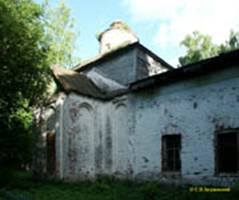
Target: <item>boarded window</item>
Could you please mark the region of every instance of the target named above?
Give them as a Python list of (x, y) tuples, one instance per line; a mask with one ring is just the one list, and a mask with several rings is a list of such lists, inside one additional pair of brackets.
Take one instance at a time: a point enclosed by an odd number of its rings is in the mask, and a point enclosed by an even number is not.
[(181, 168), (181, 161), (180, 157), (181, 145), (181, 136), (179, 135), (166, 135), (162, 137), (162, 170), (165, 171), (176, 172), (180, 172)]
[(51, 132), (47, 133), (47, 172), (52, 175), (54, 174), (56, 166), (55, 144), (55, 132)]
[(218, 172), (227, 173), (235, 173), (239, 171), (239, 132), (233, 131), (225, 131), (227, 132), (222, 132), (217, 135), (217, 166)]

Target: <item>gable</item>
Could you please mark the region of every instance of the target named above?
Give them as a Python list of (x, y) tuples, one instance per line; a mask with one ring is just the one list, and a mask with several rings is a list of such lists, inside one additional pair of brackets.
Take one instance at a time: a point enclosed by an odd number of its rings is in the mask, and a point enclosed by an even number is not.
[(127, 85), (143, 78), (144, 78), (173, 69), (171, 66), (149, 50), (139, 43), (137, 41), (136, 43), (125, 45), (104, 54), (100, 55), (93, 59), (76, 67), (75, 70), (80, 72), (87, 73), (93, 69), (97, 69), (97, 72), (108, 78), (118, 82), (121, 84)]

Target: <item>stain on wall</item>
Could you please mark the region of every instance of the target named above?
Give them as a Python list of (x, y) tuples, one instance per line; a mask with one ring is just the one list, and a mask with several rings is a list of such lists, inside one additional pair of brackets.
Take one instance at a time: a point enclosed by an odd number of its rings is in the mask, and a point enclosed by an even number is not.
[[(215, 176), (215, 132), (227, 128), (235, 129), (239, 127), (239, 104), (238, 100), (239, 88), (239, 71), (237, 67), (225, 70), (219, 73), (197, 78), (197, 79), (187, 80), (163, 86), (151, 88), (152, 89), (131, 93), (114, 99), (110, 101), (102, 101), (78, 95), (71, 93), (65, 98), (63, 107), (63, 127), (56, 130), (56, 137), (60, 137), (60, 132), (62, 132), (63, 138), (63, 143), (57, 142), (57, 148), (62, 148), (62, 152), (57, 153), (58, 160), (62, 160), (60, 168), (63, 172), (62, 177), (66, 180), (72, 180), (94, 179), (97, 175), (108, 174), (122, 178), (141, 179), (167, 181), (185, 181), (190, 183), (224, 184), (238, 180), (234, 176), (231, 179)], [(170, 177), (162, 173), (161, 158), (162, 153), (161, 144), (162, 135), (168, 134), (181, 134), (181, 171), (179, 175)], [(208, 81), (199, 80), (204, 78)]]
[(106, 121), (106, 126), (105, 124), (106, 129), (105, 136), (105, 165), (106, 171), (110, 174), (112, 170), (112, 150), (113, 152), (112, 147), (113, 149), (112, 142), (112, 131), (111, 122), (109, 116), (107, 116)]

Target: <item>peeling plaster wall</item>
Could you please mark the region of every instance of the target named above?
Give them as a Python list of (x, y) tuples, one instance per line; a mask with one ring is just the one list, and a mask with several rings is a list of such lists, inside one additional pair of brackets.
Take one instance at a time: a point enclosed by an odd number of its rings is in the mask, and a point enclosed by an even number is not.
[(130, 49), (114, 57), (109, 58), (105, 60), (101, 63), (96, 63), (94, 64), (84, 72), (89, 75), (91, 71), (95, 71), (105, 77), (113, 80), (123, 85), (127, 85), (141, 79), (157, 74), (162, 73), (169, 70), (165, 66), (154, 58), (148, 53), (138, 47), (136, 48)]
[[(162, 181), (174, 181), (194, 183), (220, 184), (222, 185), (234, 180), (234, 178), (224, 178), (215, 176), (215, 134), (219, 129), (234, 128), (239, 128), (239, 70), (237, 66), (234, 68), (229, 68), (214, 74), (196, 78), (187, 81), (183, 81), (156, 88), (146, 89), (131, 95), (135, 108), (135, 135), (136, 161), (134, 174), (136, 178), (143, 179), (159, 179)], [(171, 179), (161, 172), (161, 140), (162, 136), (168, 134), (181, 134), (182, 141), (181, 158), (181, 176), (177, 179), (169, 180)]]
[[(39, 178), (43, 178), (47, 176), (51, 178), (56, 176), (60, 178), (62, 177), (61, 168), (60, 168), (62, 161), (62, 154), (61, 152), (63, 148), (62, 131), (62, 122), (63, 116), (62, 118), (63, 112), (62, 108), (64, 101), (65, 95), (59, 92), (57, 100), (53, 102), (49, 105), (45, 107), (38, 109), (34, 111), (34, 126), (38, 129), (40, 134), (35, 136), (37, 138), (37, 142), (34, 150), (33, 165), (33, 173)], [(56, 170), (54, 174), (49, 174), (47, 171), (47, 134), (51, 132), (55, 132), (56, 136), (56, 145), (55, 149), (56, 155)]]
[[(223, 177), (215, 176), (215, 132), (227, 128), (239, 128), (239, 70), (236, 66), (213, 74), (173, 83), (159, 87), (153, 87), (116, 98), (110, 101), (101, 101), (71, 93), (62, 99), (57, 101), (55, 122), (56, 138), (57, 177), (70, 181), (93, 179), (101, 175), (112, 175), (120, 178), (158, 180), (163, 182), (211, 184), (226, 185), (236, 180), (236, 177)], [(172, 177), (166, 176), (161, 170), (161, 137), (168, 134), (181, 134), (181, 175)]]
[(110, 51), (125, 43), (132, 43), (138, 41), (137, 37), (129, 31), (125, 30), (127, 29), (118, 28), (116, 29), (111, 29), (103, 33), (103, 34), (100, 41), (100, 53), (105, 53)]
[(91, 71), (89, 70), (94, 69), (99, 73), (106, 77), (118, 82), (118, 83), (126, 85), (130, 83), (135, 81), (135, 72), (134, 68), (135, 48), (134, 50), (130, 50), (126, 51), (122, 54), (120, 54), (115, 57), (110, 58), (99, 64), (99, 63), (92, 65), (91, 69), (90, 69), (86, 71)]
[(63, 169), (63, 174), (62, 178), (66, 180), (73, 181), (89, 179), (93, 179), (98, 176), (103, 175), (111, 175), (113, 174), (119, 177), (125, 176), (128, 172), (127, 157), (128, 152), (127, 147), (128, 128), (127, 123), (128, 119), (127, 114), (127, 98), (123, 96), (115, 99), (111, 102), (103, 102), (79, 95), (73, 94), (68, 95), (64, 102), (63, 131), (63, 155), (58, 154), (58, 157), (63, 157), (62, 167)]
[(138, 49), (136, 59), (137, 59), (136, 63), (136, 80), (138, 80), (151, 76), (162, 73), (169, 70), (163, 65), (163, 64), (157, 61), (151, 56), (147, 53), (140, 49)]
[(94, 177), (95, 173), (95, 169), (93, 168), (94, 162), (94, 136), (97, 129), (97, 126), (95, 118), (97, 116), (95, 108), (95, 104), (91, 102), (72, 94), (73, 95), (68, 95), (64, 103), (64, 107), (63, 112), (64, 112), (63, 121), (63, 158), (62, 169), (63, 167), (63, 178), (68, 180), (83, 179)]

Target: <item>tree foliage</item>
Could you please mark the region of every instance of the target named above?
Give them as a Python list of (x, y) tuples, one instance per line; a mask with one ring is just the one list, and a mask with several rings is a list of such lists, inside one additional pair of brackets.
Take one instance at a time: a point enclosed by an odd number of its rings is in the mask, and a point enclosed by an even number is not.
[(232, 30), (230, 33), (228, 40), (225, 41), (225, 44), (221, 44), (219, 49), (220, 49), (219, 53), (220, 53), (231, 51), (239, 48), (239, 32), (236, 32)]
[(70, 16), (70, 11), (65, 5), (63, 1), (55, 8), (51, 8), (46, 2), (43, 6), (36, 3), (32, 0), (0, 0), (0, 95), (0, 177), (2, 177), (3, 168), (7, 169), (12, 168), (21, 167), (30, 162), (32, 156), (31, 152), (32, 144), (32, 108), (41, 105), (46, 99), (49, 86), (51, 82), (51, 76), (50, 65), (57, 63), (66, 66), (71, 66), (74, 59), (73, 52), (76, 39), (73, 30), (73, 20)]
[(0, 0), (0, 81), (0, 141), (0, 164), (1, 168), (5, 166), (7, 167), (12, 166), (19, 167), (30, 160), (31, 156), (30, 152), (31, 142), (30, 144), (31, 136), (30, 130), (32, 118), (31, 107), (40, 103), (44, 96), (50, 76), (48, 58), (49, 46), (45, 39), (44, 29), (42, 20), (43, 14), (42, 7), (30, 0)]
[(71, 11), (66, 5), (64, 0), (61, 0), (55, 7), (51, 7), (48, 2), (48, 0), (46, 0), (44, 4), (45, 15), (44, 18), (45, 26), (44, 26), (46, 34), (46, 39), (50, 45), (50, 51), (48, 55), (48, 59), (49, 63), (58, 64), (65, 67), (70, 68), (77, 64), (80, 60), (76, 55), (75, 51), (77, 46), (78, 39), (78, 35), (75, 29), (75, 22), (71, 15)]
[(235, 32), (231, 30), (228, 41), (227, 39), (224, 44), (218, 45), (213, 43), (211, 36), (207, 35), (205, 35), (197, 31), (196, 31), (191, 34), (192, 35), (187, 35), (181, 43), (181, 45), (185, 47), (186, 49), (186, 55), (183, 56), (179, 58), (179, 64), (184, 65), (199, 61), (200, 60), (215, 56), (219, 54), (239, 48), (239, 32)]

